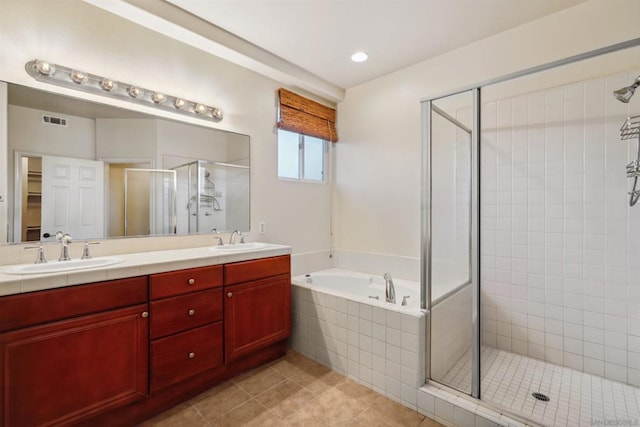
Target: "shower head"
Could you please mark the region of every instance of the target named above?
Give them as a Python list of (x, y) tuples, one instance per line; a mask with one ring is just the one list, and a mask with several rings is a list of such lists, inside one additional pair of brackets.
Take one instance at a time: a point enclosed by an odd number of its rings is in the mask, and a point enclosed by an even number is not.
[(633, 95), (635, 91), (640, 85), (640, 76), (638, 76), (633, 84), (627, 87), (622, 88), (617, 90), (613, 92), (615, 98), (624, 103), (628, 103)]

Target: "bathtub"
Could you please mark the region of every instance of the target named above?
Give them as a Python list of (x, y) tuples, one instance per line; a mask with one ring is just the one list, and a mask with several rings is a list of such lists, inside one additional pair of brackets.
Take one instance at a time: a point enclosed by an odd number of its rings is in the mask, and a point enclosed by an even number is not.
[[(406, 310), (418, 310), (420, 305), (419, 283), (393, 278), (396, 300), (396, 304), (385, 301), (385, 282), (384, 277), (335, 268), (293, 277), (292, 281), (295, 285), (324, 292), (333, 295), (340, 296), (377, 306), (391, 309)], [(401, 305), (404, 299), (407, 305)]]
[[(380, 276), (339, 269), (330, 269), (292, 277), (292, 331), (289, 343), (291, 348), (348, 377), (376, 391), (410, 407), (416, 408), (416, 390), (423, 385), (425, 378), (424, 350), (426, 331), (425, 311), (419, 309), (419, 283), (395, 279), (396, 304), (385, 302), (385, 280)], [(401, 305), (404, 296), (408, 296), (406, 306)]]

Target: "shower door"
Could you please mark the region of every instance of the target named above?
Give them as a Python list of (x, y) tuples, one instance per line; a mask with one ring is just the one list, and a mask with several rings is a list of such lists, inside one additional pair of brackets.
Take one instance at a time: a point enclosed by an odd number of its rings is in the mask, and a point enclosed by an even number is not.
[(427, 144), (424, 155), (425, 184), (423, 211), (424, 249), (426, 253), (423, 269), (423, 283), (428, 284), (424, 305), (429, 311), (429, 364), (427, 371), (431, 379), (477, 397), (479, 393), (479, 379), (477, 373), (477, 357), (479, 353), (478, 294), (478, 250), (478, 222), (477, 161), (477, 115), (475, 105), (479, 96), (479, 91), (468, 91), (424, 103)]

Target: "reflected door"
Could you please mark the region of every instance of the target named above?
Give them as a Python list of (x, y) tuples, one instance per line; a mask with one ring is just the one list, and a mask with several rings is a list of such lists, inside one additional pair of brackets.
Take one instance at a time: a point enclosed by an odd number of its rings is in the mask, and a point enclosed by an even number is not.
[(42, 195), (41, 240), (52, 240), (57, 230), (70, 234), (74, 239), (98, 238), (103, 237), (104, 227), (104, 162), (81, 159), (51, 156), (42, 156)]

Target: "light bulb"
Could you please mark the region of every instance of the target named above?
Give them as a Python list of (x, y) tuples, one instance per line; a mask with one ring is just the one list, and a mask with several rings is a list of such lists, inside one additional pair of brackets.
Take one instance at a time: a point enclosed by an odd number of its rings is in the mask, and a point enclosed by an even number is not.
[(100, 85), (103, 89), (109, 92), (114, 91), (117, 87), (117, 83), (112, 80), (106, 78), (101, 80)]
[(77, 70), (73, 70), (70, 75), (71, 79), (76, 83), (81, 84), (87, 81), (87, 77), (86, 73)]
[(160, 104), (166, 101), (166, 97), (164, 94), (156, 92), (152, 96), (152, 101), (157, 104)]
[(217, 108), (213, 108), (211, 112), (213, 117), (214, 118), (220, 120), (223, 118), (223, 111)]
[(201, 114), (206, 114), (208, 110), (208, 108), (206, 105), (197, 103), (199, 104), (196, 104), (195, 109), (194, 109), (196, 113)]
[(54, 65), (49, 63), (45, 61), (37, 60), (36, 65), (37, 69), (40, 74), (49, 76), (55, 72), (55, 68)]
[(184, 108), (186, 105), (186, 101), (180, 98), (176, 98), (174, 102), (174, 104), (175, 108), (180, 109)]
[(138, 87), (134, 86), (131, 86), (128, 90), (129, 95), (134, 98), (138, 98), (142, 96), (143, 92), (143, 90)]

